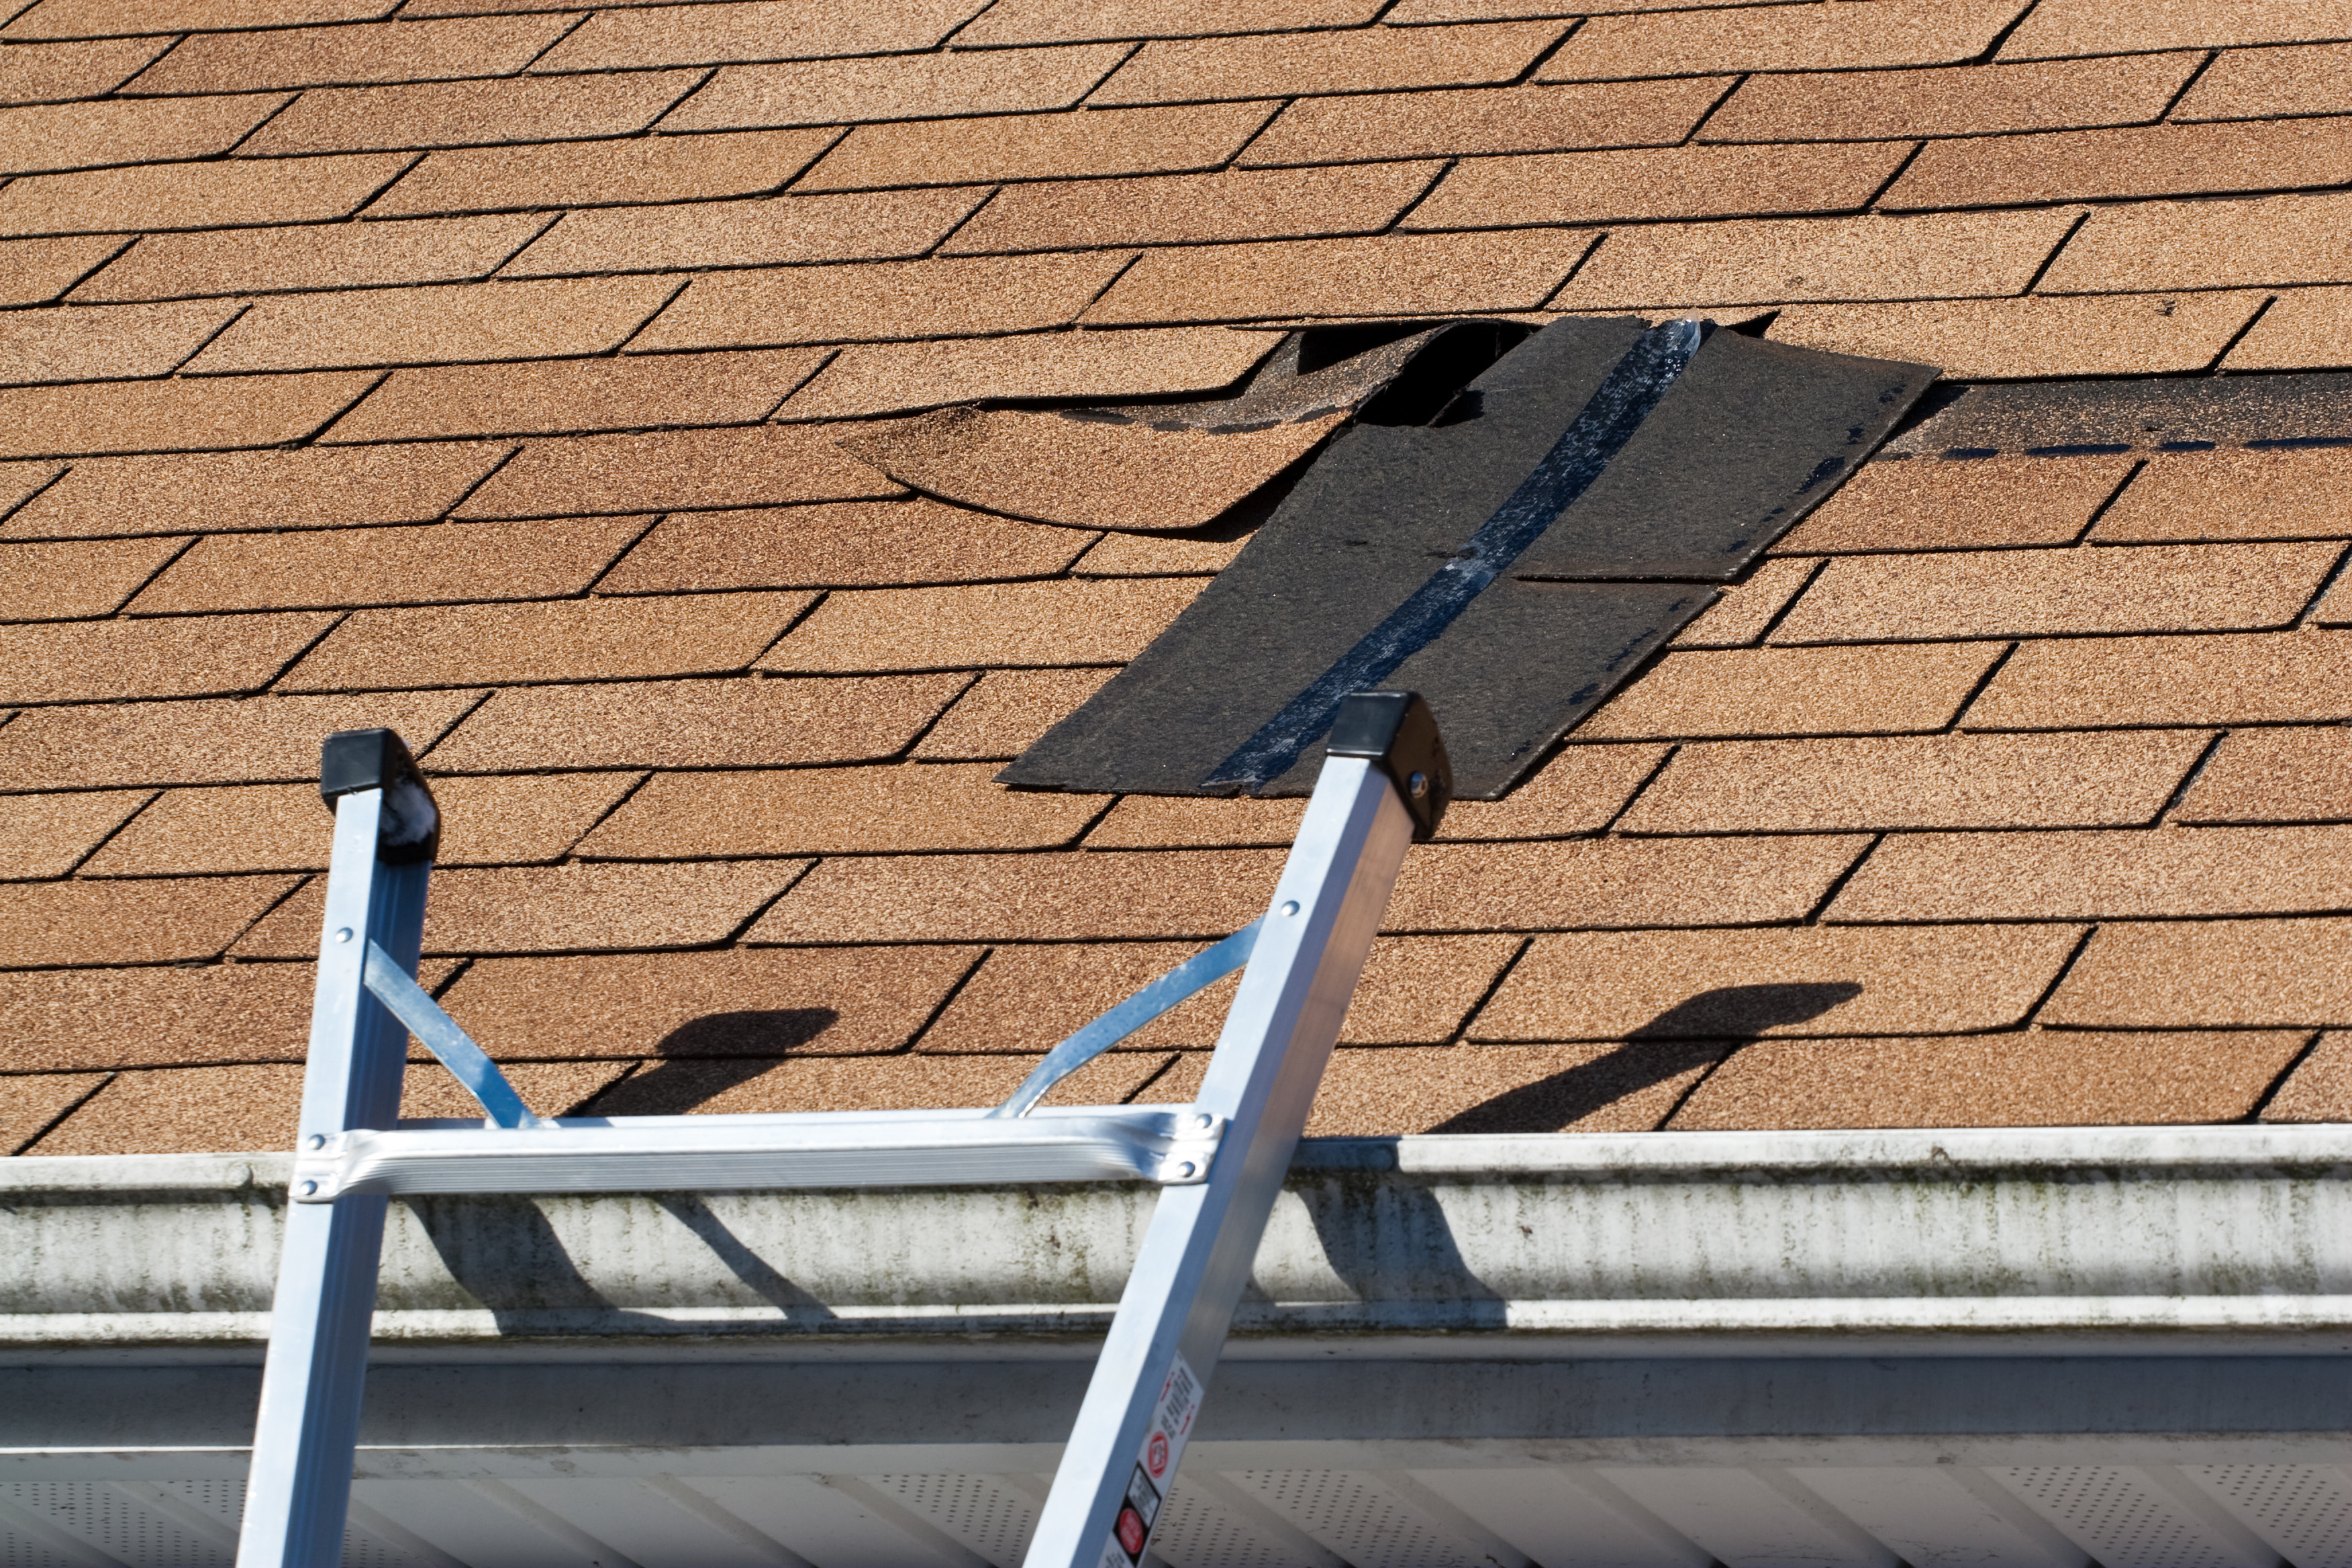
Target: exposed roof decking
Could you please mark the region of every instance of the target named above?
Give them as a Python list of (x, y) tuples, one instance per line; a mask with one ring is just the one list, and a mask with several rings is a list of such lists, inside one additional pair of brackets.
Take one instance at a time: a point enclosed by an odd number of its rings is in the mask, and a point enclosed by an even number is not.
[[(1514, 5), (946, 3), (614, 6), (591, 15), (424, 5), (41, 0), (0, 26), (0, 1147), (88, 1152), (279, 1147), (289, 1126), (327, 826), (302, 789), (327, 729), (389, 721), (417, 745), (453, 816), (426, 977), (553, 1110), (621, 1082), (637, 1110), (975, 1098), (1044, 1037), (1006, 999), (1036, 988), (1074, 1018), (1256, 910), (1295, 805), (1002, 795), (985, 779), (1164, 626), (1234, 547), (997, 522), (919, 502), (832, 444), (849, 420), (981, 396), (1125, 397), (1223, 385), (1294, 318), (1696, 308), (1801, 344), (1937, 362), (1962, 379), (2352, 367), (2352, 258), (2341, 241), (2349, 14), (2336, 6), (1865, 0), (1550, 16)], [(1313, 1131), (2352, 1119), (2326, 1027), (2352, 1026), (2343, 722), (2352, 718), (2341, 451), (2223, 449), (1879, 463), (1809, 521), (1508, 802), (1463, 806), (1412, 858)], [(535, 1031), (507, 975), (601, 953), (646, 1001)], [(1121, 1054), (1098, 1092), (1179, 1095), (1213, 1027), (1202, 1004)], [(718, 1043), (692, 1016), (769, 1013)]]

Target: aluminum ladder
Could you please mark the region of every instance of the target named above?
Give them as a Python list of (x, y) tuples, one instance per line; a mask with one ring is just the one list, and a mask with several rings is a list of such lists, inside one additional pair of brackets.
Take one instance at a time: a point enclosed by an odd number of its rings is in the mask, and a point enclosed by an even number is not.
[[(1412, 692), (1359, 692), (1341, 703), (1317, 785), (1265, 916), (1156, 981), (1056, 1047), (1002, 1106), (944, 1111), (544, 1118), (531, 1112), (478, 1046), (415, 984), (427, 886), (441, 825), (437, 806), (406, 747), (391, 730), (340, 731), (324, 743), (320, 791), (334, 815), (334, 837), (293, 1175), (238, 1552), (237, 1568), (328, 1568), (341, 1553), (383, 1228), (391, 1196), (421, 1194), (544, 1194), (1133, 1181), (1162, 1188), (1034, 1536), (1024, 1568), (1139, 1568), (1410, 840), (1433, 835), (1452, 792), (1444, 750), (1427, 704)], [(1246, 970), (1192, 1105), (1049, 1108), (1038, 1103), (1060, 1079), (1139, 1026), (1244, 963)], [(486, 1122), (397, 1123), (407, 1037), (414, 1032), (484, 1107)]]

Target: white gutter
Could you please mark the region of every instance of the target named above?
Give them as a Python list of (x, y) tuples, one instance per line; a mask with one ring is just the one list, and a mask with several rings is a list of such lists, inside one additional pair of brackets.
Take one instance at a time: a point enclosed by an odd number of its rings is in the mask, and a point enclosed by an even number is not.
[[(1302, 1342), (1382, 1356), (1790, 1353), (2083, 1352), (2340, 1354), (2352, 1348), (2352, 1127), (2227, 1127), (1421, 1138), (1317, 1141), (1305, 1146), (1265, 1239), (1228, 1356), (1295, 1355)], [(393, 1208), (376, 1326), (379, 1342), (457, 1348), (720, 1337), (742, 1348), (886, 1353), (892, 1342), (985, 1356), (1006, 1335), (1034, 1357), (1041, 1334), (1072, 1347), (1107, 1323), (1154, 1194), (1149, 1187), (419, 1200)], [(263, 1340), (288, 1161), (282, 1154), (26, 1159), (0, 1163), (0, 1349), (45, 1358), (102, 1347), (252, 1349)]]

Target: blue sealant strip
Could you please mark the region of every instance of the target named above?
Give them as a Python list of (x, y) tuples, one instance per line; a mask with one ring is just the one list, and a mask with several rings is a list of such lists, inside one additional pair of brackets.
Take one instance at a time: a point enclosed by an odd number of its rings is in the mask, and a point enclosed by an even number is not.
[(1690, 363), (1705, 336), (1699, 321), (1685, 319), (1664, 323), (1645, 332), (1611, 371), (1580, 414), (1504, 504), (1476, 530), (1463, 550), (1204, 778), (1203, 784), (1259, 786), (1286, 773), (1316, 738), (1327, 731), (1349, 693), (1377, 688), (1406, 659), (1435, 638), (1582, 494), (1613, 459)]
[(1006, 1101), (991, 1112), (992, 1118), (1024, 1117), (1056, 1083), (1109, 1047), (1247, 962), (1264, 921), (1262, 917), (1148, 984), (1055, 1047)]
[(367, 989), (425, 1045), (483, 1108), (490, 1121), (503, 1129), (530, 1128), (541, 1122), (484, 1051), (373, 940), (369, 941), (362, 977)]

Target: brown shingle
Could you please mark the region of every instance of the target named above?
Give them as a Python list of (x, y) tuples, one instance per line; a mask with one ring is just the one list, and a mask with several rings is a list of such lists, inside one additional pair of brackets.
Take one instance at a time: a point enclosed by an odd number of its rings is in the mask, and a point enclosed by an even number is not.
[(523, 1057), (776, 1057), (798, 1050), (828, 1056), (888, 1053), (904, 1047), (981, 955), (975, 948), (897, 947), (877, 949), (776, 949), (574, 958), (493, 958), (472, 966), (441, 1000), (453, 1016), (496, 1053)]
[(1592, 17), (1544, 65), (1538, 79), (1568, 80), (1736, 71), (1843, 68), (1949, 64), (1976, 58), (2024, 7), (2023, 0), (1880, 0), (1866, 21), (1856, 20), (1833, 2)]
[(2352, 920), (2308, 919), (2107, 924), (2101, 928), (2042, 1012), (2045, 1023), (2095, 1028), (2211, 1026), (2232, 1028), (2352, 1023)]
[(1074, 256), (950, 259), (782, 268), (761, 272), (708, 274), (696, 278), (673, 305), (630, 345), (632, 352), (960, 335), (1042, 329), (1072, 322), (1128, 260), (1124, 255), (1097, 253)]
[(800, 182), (801, 190), (827, 190), (1196, 171), (1219, 167), (1270, 117), (1273, 105), (1247, 102), (1171, 109), (1097, 110), (1028, 115), (862, 125), (856, 128)]
[(382, 154), (249, 163), (224, 162), (159, 165), (20, 178), (0, 192), (0, 234), (72, 234), (208, 227), (221, 225), (317, 221), (347, 216), (399, 174), (407, 158)]
[(2021, 292), (2075, 219), (2063, 209), (1911, 216), (1769, 220), (1637, 227), (1613, 231), (1555, 304), (1575, 310), (1787, 301), (1986, 296)]
[(187, 301), (163, 304), (86, 307), (73, 305), (0, 314), (0, 384), (30, 384), (167, 375), (236, 315), (240, 307), (233, 302)]
[(2352, 363), (2352, 289), (2316, 288), (2287, 290), (2275, 298), (2275, 302), (2229, 354), (2225, 367), (2231, 371), (2338, 367)]
[(1797, 555), (1770, 558), (1757, 567), (1748, 581), (1727, 591), (1726, 595), (1679, 633), (1669, 646), (1677, 648), (1726, 648), (1753, 646), (1809, 581), (1821, 563), (1817, 557)]
[(464, 502), (459, 516), (479, 518), (712, 508), (888, 497), (905, 493), (877, 471), (850, 458), (832, 443), (833, 428), (755, 426), (546, 439), (527, 444), (519, 457)]
[(834, 594), (761, 662), (763, 668), (792, 672), (824, 673), (986, 665), (1033, 666), (1123, 662), (1133, 658), (1200, 591), (1200, 579), (1135, 579), (882, 590)]
[(1398, 931), (1561, 930), (1628, 928), (1655, 925), (1739, 925), (1801, 921), (1813, 909), (1869, 842), (1859, 837), (1797, 836), (1694, 839), (1570, 839), (1541, 844), (1453, 844), (1424, 846), (1409, 857), (1389, 907), (1386, 928)]
[(761, 200), (597, 209), (568, 215), (505, 269), (506, 277), (910, 258), (926, 254), (984, 198), (985, 191), (947, 188), (901, 192), (778, 197)]
[[(505, 444), (451, 443), (356, 450), (305, 449), (97, 459), (76, 464), (65, 478), (10, 519), (3, 531), (9, 538), (97, 536), (187, 530), (221, 531), (302, 529), (424, 521), (439, 516), (510, 450)], [(346, 387), (364, 381), (360, 377), (336, 377)], [(218, 390), (239, 384), (208, 383), (198, 385)]]
[(2136, 466), (2132, 458), (2004, 458), (1955, 461), (1915, 459), (1865, 465), (1776, 548), (1787, 554), (1958, 550), (2070, 543), (2081, 535), (2100, 505), (2112, 496)]
[[(706, 946), (722, 942), (803, 870), (807, 862), (765, 860), (746, 863), (706, 862), (571, 864), (564, 866), (448, 869), (436, 874), (423, 935), (426, 952), (484, 954), (643, 950)], [(320, 943), (325, 879), (315, 878), (237, 944), (236, 956), (302, 958), (314, 955)], [(213, 886), (213, 879), (191, 879), (177, 885)], [(99, 882), (92, 887), (136, 887), (142, 884)]]
[(774, 411), (781, 399), (824, 360), (817, 351), (797, 349), (572, 360), (398, 370), (322, 437), (325, 442), (402, 441), (485, 434), (541, 434), (643, 427), (652, 420), (688, 426), (755, 423)]
[(2308, 1055), (2296, 1065), (2262, 1110), (2261, 1120), (2267, 1122), (2352, 1121), (2352, 1040), (2339, 1033), (2322, 1037)]
[(278, 876), (115, 881), (74, 880), (0, 885), (0, 966), (13, 967), (170, 963), (215, 957), (294, 885), (295, 878)]
[(1000, 0), (956, 35), (957, 45), (981, 47), (1117, 38), (1190, 36), (1361, 25), (1382, 10), (1381, 0)]
[(2336, 632), (2304, 631), (2292, 634), (2070, 639), (2023, 643), (1969, 710), (1965, 721), (1969, 729), (2030, 729), (2121, 725), (2227, 724), (2352, 720), (2352, 637)]
[(0, 110), (0, 174), (28, 174), (203, 158), (227, 152), (287, 101), (279, 95), (246, 94), (172, 100), (114, 100)]
[(1477, 1040), (1576, 1040), (1968, 1032), (2014, 1026), (2029, 1015), (2078, 943), (2082, 928), (2057, 925), (1783, 930), (1730, 931), (1598, 932), (1539, 938), (1470, 1027)]
[(1090, 541), (1084, 531), (1040, 528), (926, 500), (907, 502), (865, 502), (674, 515), (655, 528), (599, 585), (599, 592), (619, 594), (737, 588), (866, 586), (1051, 575), (1067, 566)]
[(1135, 244), (1171, 244), (1377, 232), (1383, 229), (1427, 187), (1441, 169), (1440, 163), (1364, 164), (1319, 169), (1232, 170), (1218, 174), (1034, 184), (1007, 187), (948, 243), (950, 253), (1002, 252)]
[(832, 143), (835, 132), (787, 131), (726, 135), (633, 138), (599, 142), (441, 151), (427, 156), (371, 206), (371, 216), (694, 200), (757, 195), (779, 189)]
[(1461, 87), (1513, 81), (1565, 31), (1559, 20), (1402, 28), (1378, 27), (1147, 43), (1095, 93), (1092, 101), (1108, 104), (1143, 104), (1212, 99), (1278, 98), (1311, 94)]
[(520, 70), (566, 30), (572, 19), (564, 15), (525, 15), (199, 35), (186, 39), (131, 89), (142, 94), (177, 94), (504, 76)]
[(1576, 740), (1933, 731), (1948, 724), (2000, 650), (1994, 647), (1948, 644), (1911, 647), (1706, 651), (1674, 653), (1573, 732)]
[(1059, 669), (992, 669), (975, 682), (919, 744), (914, 754), (927, 760), (1011, 760), (1093, 695), (1111, 672), (1099, 668)]
[(1284, 858), (1282, 850), (1213, 849), (1180, 852), (915, 856), (826, 859), (750, 931), (747, 940), (766, 942), (838, 942), (1223, 937), (1262, 914)]
[(2224, 742), (2173, 816), (2182, 823), (2279, 823), (2352, 820), (2352, 729), (2329, 727), (2238, 731)]
[(1087, 836), (1086, 846), (1091, 849), (1200, 847), (1217, 846), (1288, 846), (1294, 839), (1307, 803), (1304, 799), (1276, 799), (1153, 796), (1138, 795), (1124, 797)]
[(310, 289), (332, 289), (454, 281), (485, 277), (540, 231), (546, 218), (533, 215), (254, 229), (150, 236), (75, 292), (76, 302), (175, 298)]
[(1110, 797), (1046, 792), (1008, 792), (992, 783), (992, 763), (658, 774), (589, 836), (579, 853), (596, 858), (860, 854), (914, 851), (1049, 848), (1070, 844)]
[(1500, 802), (1458, 801), (1450, 807), (1439, 832), (1442, 840), (1527, 839), (1566, 837), (1597, 832), (1606, 826), (1664, 758), (1666, 748), (1659, 745), (1580, 746), (1565, 749)]
[(169, 47), (167, 41), (152, 38), (43, 44), (20, 44), (0, 52), (0, 104), (21, 104), (62, 101), (98, 96), (115, 89)]
[(2039, 288), (2058, 294), (2334, 281), (2344, 277), (2341, 236), (2352, 215), (2352, 195), (2336, 194), (2230, 200), (2139, 203), (2098, 207), (2060, 253)]
[(1318, 315), (1428, 314), (1529, 310), (1544, 302), (1591, 246), (1591, 235), (1559, 230), (1525, 230), (1181, 247), (1147, 251), (1087, 314), (1089, 321), (1149, 323)]
[(429, 745), (479, 699), (478, 691), (436, 691), (350, 697), (333, 696), (163, 702), (40, 709), (21, 713), (0, 731), (0, 789), (81, 788), (121, 785), (316, 780), (322, 739), (334, 730), (379, 726), (394, 727), (418, 751)]
[(2352, 473), (2352, 452), (2323, 449), (2235, 450), (2158, 456), (2147, 464), (2100, 521), (2092, 536), (2103, 542), (2344, 536), (2352, 531), (2337, 499)]
[(1478, 159), (1463, 162), (1412, 214), (1404, 226), (1414, 229), (1473, 228), (1518, 225), (1851, 211), (1865, 205), (1910, 150), (1901, 143), (1765, 147), (1690, 146), (1655, 150), (1575, 153)]
[(1892, 211), (2324, 186), (2352, 181), (2352, 117), (2328, 119), (2087, 131), (1931, 142), (1882, 201)]
[(122, 247), (123, 241), (114, 236), (82, 238), (0, 240), (0, 307), (44, 304), (53, 300)]
[[(321, 808), (315, 784), (296, 783), (173, 790), (166, 793), (126, 831), (111, 838), (82, 872), (90, 877), (185, 876), (268, 870), (324, 870), (332, 847), (332, 817)], [(638, 778), (635, 773), (588, 773), (437, 779), (433, 787), (444, 816), (444, 834), (436, 863), (442, 866), (550, 861), (563, 854)]]
[(727, 67), (662, 123), (664, 132), (692, 132), (761, 127), (835, 125), (850, 122), (1070, 109), (1124, 58), (1129, 50), (1114, 44), (1065, 47), (1008, 49)]
[(851, 345), (786, 404), (779, 418), (850, 417), (997, 398), (1108, 398), (1213, 390), (1229, 385), (1255, 366), (1279, 341), (1271, 333), (1216, 328), (1183, 328), (1160, 331), (1076, 331), (927, 342), (918, 345)]
[(1887, 838), (1839, 894), (1827, 918), (1855, 921), (1973, 919), (2120, 919), (2323, 912), (2352, 906), (2352, 827), (2288, 826), (2023, 833), (1919, 834)]
[(1730, 83), (1728, 78), (1696, 78), (1608, 85), (1530, 86), (1301, 99), (1292, 103), (1244, 151), (1240, 161), (1244, 166), (1317, 163), (1466, 154), (1526, 153), (1678, 142)]
[(2337, 0), (2171, 0), (2170, 4), (2118, 7), (2100, 0), (2048, 0), (2037, 7), (2000, 49), (2003, 59), (2276, 42), (2343, 36), (2352, 21)]
[(26, 1152), (33, 1141), (108, 1081), (108, 1075), (98, 1073), (77, 1074), (13, 1074), (0, 1077), (0, 1152), (14, 1154)]
[(2181, 121), (2263, 118), (2271, 116), (2343, 112), (2352, 109), (2352, 46), (2332, 45), (2231, 50), (2218, 58), (2174, 108), (2170, 119)]
[(367, 374), (335, 374), (122, 383), (0, 390), (0, 458), (266, 447), (292, 442), (314, 433), (356, 399), (374, 380)]
[[(1334, 1052), (1306, 1126), (1309, 1136), (1383, 1136), (1428, 1131), (1460, 1132), (1645, 1131), (1657, 1126), (1723, 1051), (1720, 1044), (1644, 1042), (1619, 1048), (1590, 1045), (1504, 1046), (1359, 1049)], [(1203, 1058), (1185, 1058), (1139, 1098), (1139, 1103), (1187, 1101), (1196, 1091)]]
[(676, 71), (577, 78), (534, 78), (310, 89), (239, 150), (242, 155), (273, 155), (454, 146), (610, 137), (643, 131), (698, 82), (697, 72)]
[[(999, 947), (920, 1040), (923, 1052), (1042, 1052), (1198, 950), (1196, 943), (1109, 943)], [(1374, 943), (1339, 1037), (1344, 1045), (1436, 1044), (1450, 1039), (1519, 942), (1511, 936), (1383, 938)], [(1204, 991), (1118, 1044), (1120, 1050), (1206, 1049), (1215, 1043), (1235, 983), (1229, 980)]]
[(677, 287), (673, 279), (650, 277), (497, 282), (278, 297), (261, 300), (190, 363), (189, 371), (201, 374), (555, 357), (604, 353), (616, 348), (659, 310)]
[[(561, 767), (776, 765), (876, 761), (897, 754), (960, 689), (965, 677), (951, 675), (839, 680), (706, 680), (524, 688), (499, 691), (425, 760), (429, 773)], [(0, 779), (7, 778), (8, 731), (0, 730)]]
[(1705, 141), (1771, 142), (1966, 135), (2132, 124), (2157, 119), (2201, 59), (2192, 52), (2019, 65), (1964, 66), (1926, 69), (1752, 76), (1706, 122)]
[(743, 668), (809, 604), (810, 595), (744, 594), (561, 601), (550, 603), (362, 610), (352, 615), (285, 679), (286, 690), (418, 688), (473, 682), (552, 681), (720, 673)]
[(101, 542), (20, 544), (0, 547), (0, 621), (44, 620), (105, 616), (113, 612), (184, 544), (181, 539), (166, 538)]
[(21, 15), (5, 29), (9, 39), (146, 34), (373, 19), (393, 9), (390, 0), (44, 0)]
[(2148, 374), (2204, 369), (2211, 364), (2267, 297), (2260, 292), (2200, 292), (2172, 295), (2098, 295), (1794, 307), (1779, 314), (1768, 334), (1771, 339), (1832, 352), (1933, 363), (1950, 377), (1990, 380), (2110, 374)]
[(2201, 731), (2041, 735), (1953, 735), (1727, 742), (1684, 747), (1619, 825), (1622, 831), (1638, 833), (1788, 832), (1897, 828), (2038, 827), (2131, 826), (2151, 821), (2211, 738)]
[(75, 622), (0, 627), (0, 701), (37, 703), (207, 695), (259, 690), (336, 619), (331, 614), (273, 615)]
[(2082, 1126), (2214, 1122), (2242, 1121), (2305, 1043), (2303, 1034), (2084, 1034), (2021, 1032), (1970, 1038), (1774, 1042), (1741, 1047), (1704, 1081), (1667, 1125), (1676, 1131), (1907, 1127)]
[(10, 796), (0, 815), (0, 881), (63, 877), (152, 797), (148, 792), (134, 790)]
[(203, 539), (139, 596), (132, 613), (153, 614), (559, 597), (582, 592), (646, 524), (646, 519), (624, 517), (525, 522), (456, 523), (323, 531), (211, 535)]
[(929, 49), (981, 7), (984, 0), (877, 0), (846, 9), (820, 0), (742, 0), (730, 4), (694, 4), (601, 11), (536, 64), (546, 71), (600, 71), (655, 66), (835, 57)]
[[(984, 1106), (1003, 1100), (1037, 1062), (1027, 1057), (812, 1057), (788, 1058), (761, 1072), (755, 1058), (732, 1064), (675, 1062), (642, 1070), (596, 1106), (599, 1114), (743, 1113), (810, 1110), (906, 1110)], [(1046, 1097), (1045, 1104), (1116, 1104), (1135, 1091), (1161, 1064), (1161, 1059), (1139, 1054), (1100, 1058), (1077, 1070)]]
[(1906, 556), (1850, 556), (1832, 560), (1773, 635), (1776, 643), (2169, 631), (2214, 631), (2286, 625), (2297, 618), (2342, 552), (2333, 543), (2243, 545), (2162, 545), (2033, 552), (2002, 551)]

